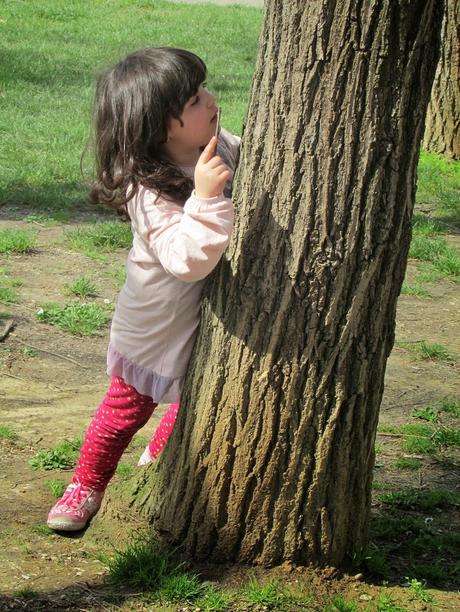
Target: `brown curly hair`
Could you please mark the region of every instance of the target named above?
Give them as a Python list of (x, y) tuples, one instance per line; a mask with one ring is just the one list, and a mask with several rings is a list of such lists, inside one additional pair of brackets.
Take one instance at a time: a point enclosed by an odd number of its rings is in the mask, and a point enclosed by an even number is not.
[(94, 104), (94, 143), (96, 162), (96, 176), (89, 195), (93, 202), (108, 204), (125, 215), (127, 202), (136, 194), (139, 186), (150, 188), (159, 194), (184, 202), (193, 190), (193, 181), (162, 153), (162, 145), (166, 142), (169, 122), (172, 118), (179, 119), (186, 103), (197, 91), (206, 78), (207, 67), (198, 56), (186, 50), (171, 48), (147, 48), (132, 53), (100, 75), (97, 81)]

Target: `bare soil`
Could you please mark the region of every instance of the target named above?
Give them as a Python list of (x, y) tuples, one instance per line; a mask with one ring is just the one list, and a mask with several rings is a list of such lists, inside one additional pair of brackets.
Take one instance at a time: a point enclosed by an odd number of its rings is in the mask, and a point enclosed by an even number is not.
[[(146, 603), (137, 595), (114, 590), (104, 584), (105, 567), (97, 558), (98, 553), (110, 550), (142, 524), (141, 519), (130, 514), (114, 519), (111, 530), (102, 538), (92, 533), (93, 525), (83, 534), (65, 537), (43, 531), (48, 510), (55, 500), (47, 483), (54, 478), (69, 482), (72, 472), (33, 470), (28, 462), (39, 449), (49, 449), (61, 440), (82, 436), (97, 405), (107, 389), (105, 358), (108, 330), (89, 338), (73, 336), (36, 319), (36, 310), (46, 302), (67, 302), (70, 298), (64, 292), (64, 285), (83, 275), (90, 276), (99, 288), (95, 303), (115, 302), (118, 289), (113, 272), (124, 266), (125, 254), (122, 250), (104, 260), (93, 260), (67, 248), (63, 234), (71, 225), (48, 226), (24, 221), (25, 210), (20, 214), (3, 207), (0, 211), (0, 226), (37, 230), (39, 246), (32, 254), (3, 256), (0, 265), (8, 274), (23, 281), (20, 304), (1, 304), (0, 335), (8, 319), (14, 318), (15, 327), (0, 344), (0, 425), (10, 427), (19, 435), (15, 441), (0, 439), (0, 610), (175, 610)], [(429, 285), (431, 300), (401, 295), (397, 318), (397, 341), (422, 341), (441, 343), (458, 356), (458, 362), (416, 361), (406, 349), (395, 347), (388, 363), (385, 394), (381, 411), (381, 423), (396, 425), (415, 421), (413, 411), (446, 396), (459, 396), (460, 337), (459, 333), (460, 291), (458, 284), (443, 280)], [(405, 575), (396, 576), (392, 588), (379, 586), (379, 580), (350, 574), (340, 574), (332, 569), (319, 570), (287, 566), (270, 570), (254, 569), (258, 576), (277, 578), (292, 586), (305, 586), (316, 595), (313, 610), (320, 610), (334, 593), (341, 592), (359, 602), (360, 610), (370, 609), (382, 593), (389, 593), (408, 610), (434, 609), (431, 604), (412, 599), (408, 589), (400, 586), (405, 581)], [(424, 490), (439, 489), (460, 490), (460, 474), (454, 463), (421, 455), (421, 469), (414, 471), (396, 469), (395, 461), (402, 456), (399, 437), (380, 433), (375, 480), (393, 490), (412, 488)], [(250, 568), (201, 568), (202, 575), (224, 586), (234, 588), (247, 581)], [(438, 610), (460, 610), (459, 583), (453, 580), (437, 589), (430, 590)], [(135, 466), (147, 439), (159, 421), (161, 409), (135, 438), (122, 461)], [(458, 508), (452, 507), (432, 516), (435, 528), (448, 533), (458, 530), (460, 523)], [(28, 600), (17, 595), (23, 589), (34, 590), (35, 596)], [(117, 475), (110, 487), (115, 492), (124, 478)], [(408, 281), (415, 276), (415, 262), (409, 262)], [(376, 497), (374, 512), (382, 510)], [(459, 236), (449, 238), (460, 247)], [(92, 222), (89, 218), (81, 217), (79, 223)]]

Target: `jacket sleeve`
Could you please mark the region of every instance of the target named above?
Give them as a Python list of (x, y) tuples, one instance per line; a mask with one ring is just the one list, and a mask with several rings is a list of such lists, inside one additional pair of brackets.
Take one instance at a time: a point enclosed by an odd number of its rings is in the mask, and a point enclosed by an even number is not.
[(233, 204), (231, 200), (222, 196), (206, 199), (197, 198), (194, 191), (183, 208), (161, 201), (156, 203), (156, 210), (148, 234), (149, 247), (156, 253), (161, 264), (168, 273), (186, 282), (194, 282), (205, 278), (216, 266), (229, 242), (233, 226)]

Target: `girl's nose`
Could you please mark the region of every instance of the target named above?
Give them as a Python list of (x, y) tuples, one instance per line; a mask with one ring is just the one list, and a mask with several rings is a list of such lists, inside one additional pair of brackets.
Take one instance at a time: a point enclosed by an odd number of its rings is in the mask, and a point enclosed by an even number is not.
[(216, 100), (214, 95), (209, 92), (207, 92), (208, 94), (207, 105), (210, 109), (213, 106), (215, 106), (215, 100)]

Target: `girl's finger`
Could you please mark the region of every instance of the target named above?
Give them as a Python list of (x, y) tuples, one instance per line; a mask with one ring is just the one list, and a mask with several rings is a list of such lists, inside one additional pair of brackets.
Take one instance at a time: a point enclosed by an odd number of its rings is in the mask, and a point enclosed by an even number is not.
[(202, 163), (207, 163), (214, 155), (217, 143), (217, 137), (213, 136), (202, 152), (199, 161)]

